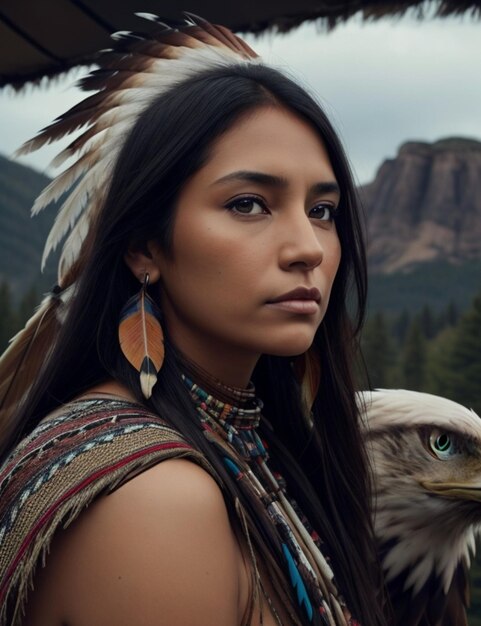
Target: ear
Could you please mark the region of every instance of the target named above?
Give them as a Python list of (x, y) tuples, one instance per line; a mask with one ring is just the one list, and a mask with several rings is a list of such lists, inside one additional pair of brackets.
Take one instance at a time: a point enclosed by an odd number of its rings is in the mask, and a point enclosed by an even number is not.
[(160, 268), (158, 264), (157, 257), (151, 253), (151, 243), (149, 242), (143, 249), (136, 247), (130, 247), (124, 256), (124, 260), (127, 265), (136, 278), (142, 283), (144, 280), (145, 273), (149, 273), (149, 284), (153, 284), (159, 280), (161, 275)]

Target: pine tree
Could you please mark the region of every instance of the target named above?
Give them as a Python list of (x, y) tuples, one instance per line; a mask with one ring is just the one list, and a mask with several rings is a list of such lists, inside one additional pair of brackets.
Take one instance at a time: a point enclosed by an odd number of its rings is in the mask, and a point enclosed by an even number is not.
[(25, 324), (32, 315), (36, 307), (39, 303), (39, 295), (34, 284), (24, 295), (20, 302), (19, 307), (17, 313), (17, 325), (19, 329), (24, 327)]
[(477, 413), (481, 414), (481, 293), (475, 298), (472, 306), (461, 319), (456, 330), (451, 349), (446, 358), (445, 369), (446, 395), (459, 402), (474, 409)]
[(446, 308), (444, 309), (437, 315), (436, 319), (437, 335), (443, 331), (447, 328), (451, 328), (455, 327), (458, 322), (459, 318), (459, 314), (457, 306), (454, 300), (450, 300)]
[(421, 311), (419, 318), (420, 328), (425, 338), (429, 340), (435, 337), (437, 333), (437, 325), (433, 314), (431, 309), (429, 305), (425, 305)]
[(456, 333), (456, 328), (448, 325), (430, 343), (428, 350), (426, 391), (435, 395), (448, 396), (447, 383), (447, 377), (451, 371), (450, 360), (449, 356), (452, 350)]
[(411, 323), (411, 317), (408, 311), (405, 308), (394, 322), (392, 326), (392, 333), (394, 337), (397, 341), (400, 346), (405, 342), (406, 335)]
[(385, 319), (383, 314), (379, 312), (368, 320), (363, 331), (361, 344), (369, 378), (369, 382), (373, 388), (386, 387), (390, 386), (391, 376), (391, 369), (394, 363), (394, 353), (391, 339)]
[(12, 302), (11, 292), (9, 284), (4, 280), (0, 285), (0, 354), (7, 348), (10, 338), (15, 334), (16, 328), (16, 322)]
[(401, 365), (403, 384), (407, 389), (420, 391), (424, 390), (426, 382), (426, 340), (422, 331), (419, 320), (415, 319), (412, 323), (408, 331), (405, 344), (401, 356)]
[(459, 320), (459, 312), (456, 304), (454, 300), (451, 300), (448, 305), (446, 312), (446, 318), (448, 325), (452, 326), (452, 327), (456, 326)]

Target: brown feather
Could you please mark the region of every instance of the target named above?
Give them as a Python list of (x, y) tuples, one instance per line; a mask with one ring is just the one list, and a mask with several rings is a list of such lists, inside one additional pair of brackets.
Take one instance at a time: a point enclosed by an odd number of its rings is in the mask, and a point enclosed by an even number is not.
[(228, 29), (220, 25), (215, 25), (200, 17), (191, 13), (185, 13), (199, 28), (198, 30), (200, 37), (202, 32), (210, 34), (213, 39), (224, 44), (226, 47), (243, 56), (254, 58), (258, 55), (244, 42)]
[(143, 394), (146, 398), (150, 397), (157, 378), (157, 373), (161, 369), (164, 358), (164, 348), (162, 328), (158, 319), (160, 315), (154, 302), (142, 288), (140, 292), (131, 298), (122, 309), (118, 333), (120, 345), (122, 352), (131, 365), (139, 372)]
[(29, 319), (24, 329), (13, 338), (8, 348), (0, 358), (0, 431), (2, 437), (9, 432), (11, 423), (10, 416), (18, 408), (32, 384), (45, 364), (52, 349), (55, 337), (60, 326), (57, 316), (57, 310), (62, 301), (58, 298), (53, 298), (49, 296), (41, 304), (34, 315)]
[(217, 25), (218, 29), (222, 31), (231, 42), (234, 50), (238, 52), (246, 58), (258, 58), (259, 55), (243, 40), (235, 35), (232, 31), (221, 25)]
[[(150, 64), (152, 61), (151, 55), (141, 55), (143, 54), (132, 55), (130, 51), (123, 52), (115, 51), (110, 51), (103, 54), (99, 62), (100, 68), (99, 72), (106, 70), (126, 70), (130, 69), (134, 71), (144, 71), (145, 69), (144, 64)], [(88, 81), (89, 77), (95, 75), (95, 71), (80, 80), (80, 84), (83, 85), (85, 81)]]
[(90, 127), (85, 131), (56, 156), (52, 162), (52, 166), (56, 167), (64, 161), (72, 156), (84, 146), (87, 142), (104, 129), (108, 127), (107, 125), (102, 125), (101, 123), (97, 123)]
[(92, 80), (90, 86), (91, 89), (100, 89), (112, 91), (117, 91), (122, 89), (126, 89), (137, 84), (139, 75), (138, 71), (126, 70), (122, 70), (112, 71), (110, 70), (105, 72), (103, 76), (97, 75), (96, 80)]
[(174, 31), (165, 30), (155, 31), (152, 35), (155, 40), (167, 47), (178, 47), (197, 48), (201, 46), (203, 43), (189, 33), (189, 26), (185, 30), (179, 31), (174, 30)]

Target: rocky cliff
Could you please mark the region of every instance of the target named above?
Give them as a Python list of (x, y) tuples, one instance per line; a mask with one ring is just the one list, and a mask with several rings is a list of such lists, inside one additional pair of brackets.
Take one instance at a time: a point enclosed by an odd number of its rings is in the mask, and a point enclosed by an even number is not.
[(362, 189), (368, 225), (368, 256), (372, 273), (388, 274), (393, 272), (408, 271), (420, 263), (442, 260), (454, 264), (481, 259), (481, 142), (460, 138), (449, 138), (432, 143), (408, 142), (401, 147), (396, 158), (387, 160), (380, 167), (374, 181)]

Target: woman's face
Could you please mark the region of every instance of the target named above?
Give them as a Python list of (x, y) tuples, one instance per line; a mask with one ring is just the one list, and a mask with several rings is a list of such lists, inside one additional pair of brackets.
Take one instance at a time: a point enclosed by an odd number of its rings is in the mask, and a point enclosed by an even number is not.
[(341, 250), (334, 218), (341, 195), (324, 145), (309, 125), (285, 109), (265, 106), (242, 118), (213, 144), (208, 161), (185, 185), (178, 200), (174, 225), (171, 258), (153, 247), (153, 260), (160, 272), (160, 295), (164, 321), (174, 342), (186, 355), (225, 382), (240, 383), (238, 371), (248, 379), (260, 354), (291, 356), (306, 352), (326, 311), (332, 286), (340, 262)]

